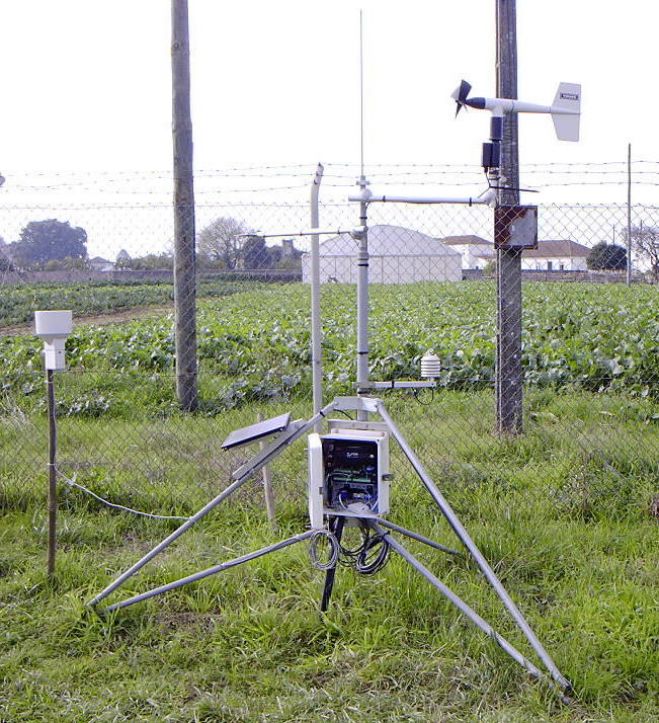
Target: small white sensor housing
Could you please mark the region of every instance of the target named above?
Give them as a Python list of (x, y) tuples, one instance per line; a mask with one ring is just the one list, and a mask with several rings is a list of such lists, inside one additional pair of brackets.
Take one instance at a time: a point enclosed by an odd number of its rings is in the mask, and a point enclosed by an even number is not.
[(428, 379), (435, 379), (440, 376), (441, 368), (441, 363), (439, 357), (434, 354), (429, 350), (421, 359), (421, 378)]
[(44, 362), (46, 370), (62, 370), (66, 369), (65, 352), (65, 340), (71, 334), (73, 326), (71, 310), (47, 310), (45, 311), (36, 311), (34, 316), (35, 320), (35, 334), (44, 341)]

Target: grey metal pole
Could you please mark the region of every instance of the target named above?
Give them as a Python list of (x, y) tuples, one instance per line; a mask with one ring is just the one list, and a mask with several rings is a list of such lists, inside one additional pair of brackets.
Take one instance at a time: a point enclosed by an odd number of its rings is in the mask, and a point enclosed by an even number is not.
[(631, 159), (631, 143), (628, 143), (627, 174), (628, 177), (627, 182), (627, 258), (626, 279), (626, 283), (629, 287), (632, 282), (632, 237), (631, 204), (632, 182)]
[(523, 430), (523, 374), (521, 361), (522, 315), (521, 250), (497, 249), (497, 331), (495, 399), (496, 407), (496, 426), (498, 434), (520, 434)]
[[(495, 391), (497, 432), (501, 434), (518, 434), (522, 432), (523, 422), (523, 399), (521, 351), (522, 295), (521, 251), (497, 249), (497, 334)], [(496, 96), (516, 99), (517, 93), (516, 0), (496, 0)], [(519, 189), (518, 122), (517, 113), (508, 113), (505, 117), (503, 138), (501, 150), (501, 171), (507, 185), (514, 189)], [(519, 190), (506, 190), (499, 193), (498, 203), (504, 205), (517, 205), (519, 201)]]
[[(322, 381), (322, 338), (320, 292), (321, 287), (320, 266), (319, 235), (314, 233), (311, 237), (311, 313), (312, 335), (312, 374), (313, 396), (313, 412), (317, 413), (323, 406)], [(324, 169), (319, 162), (311, 190), (311, 228), (319, 228), (319, 191)], [(319, 425), (315, 431), (320, 432)]]
[(391, 522), (388, 520), (380, 518), (377, 523), (426, 545), (432, 548), (451, 555), (459, 556), (461, 553), (458, 551), (443, 545), (431, 539)]
[(245, 563), (302, 541), (315, 534), (316, 530), (310, 530), (231, 560), (214, 566), (180, 579), (126, 599), (107, 607), (106, 611), (109, 612), (130, 606), (153, 597), (203, 579), (220, 572)]
[[(242, 474), (236, 478), (234, 482), (192, 516), (133, 565), (119, 576), (87, 604), (91, 606), (95, 606), (109, 595), (177, 539), (218, 505), (241, 487), (253, 474), (279, 454), (283, 450), (275, 442), (271, 447), (270, 453), (258, 455), (259, 463), (244, 466)], [(286, 447), (316, 425), (328, 413), (335, 407), (331, 403), (295, 431), (293, 435), (287, 438)]]
[[(360, 206), (360, 224), (364, 229), (359, 238), (359, 247), (357, 261), (358, 270), (357, 289), (357, 388), (359, 394), (369, 381), (369, 351), (368, 328), (369, 306), (369, 276), (368, 272), (369, 266), (367, 216), (368, 203), (361, 201)], [(361, 188), (366, 188), (366, 179), (361, 175), (359, 184)]]
[(194, 201), (192, 127), (190, 107), (190, 81), (188, 7), (188, 0), (172, 0), (171, 8), (172, 34), (171, 40), (173, 164), (174, 180), (174, 278), (176, 370), (177, 398), (182, 411), (194, 411), (197, 407), (196, 308), (195, 210)]
[(49, 476), (48, 499), (48, 541), (47, 574), (50, 581), (54, 577), (55, 569), (57, 542), (57, 441), (56, 410), (54, 387), (54, 373), (53, 369), (47, 369), (46, 383), (47, 387), (47, 394), (49, 433), (49, 459), (48, 466)]
[(507, 653), (533, 676), (538, 679), (546, 679), (545, 675), (530, 661), (502, 636), (455, 593), (443, 583), (407, 550), (404, 546), (388, 533), (382, 531), (374, 524), (374, 528), (382, 534), (390, 546), (404, 559), (408, 562), (419, 572), (469, 619), (475, 625), (491, 638)]
[(366, 515), (359, 513), (354, 513), (347, 511), (333, 511), (331, 516), (350, 518), (360, 520), (377, 522), (378, 524), (422, 543), (434, 549), (453, 555), (460, 556), (460, 552), (443, 545), (420, 534), (407, 529), (392, 522), (382, 517), (374, 515)]
[(426, 471), (414, 452), (404, 438), (387, 412), (382, 402), (378, 401), (377, 406), (378, 412), (417, 473), (426, 488), (458, 537), (469, 551), (484, 575), (506, 607), (514, 620), (547, 668), (556, 682), (565, 690), (569, 690), (572, 686), (567, 679), (563, 677), (557, 667), (492, 569), (449, 504)]
[[(496, 0), (496, 97), (517, 99), (517, 51), (516, 28), (516, 0)], [(503, 205), (515, 205), (519, 203), (519, 150), (518, 117), (516, 113), (506, 114), (503, 132), (501, 168), (502, 175), (506, 178), (506, 185), (510, 186), (511, 190), (502, 191), (500, 200)]]

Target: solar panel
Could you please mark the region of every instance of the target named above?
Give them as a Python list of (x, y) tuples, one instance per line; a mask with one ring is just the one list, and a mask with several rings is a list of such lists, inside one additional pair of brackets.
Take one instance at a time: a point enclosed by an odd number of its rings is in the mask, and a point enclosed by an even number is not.
[(228, 449), (248, 444), (274, 434), (282, 432), (288, 427), (291, 416), (289, 412), (233, 431), (228, 435), (222, 444), (222, 449)]

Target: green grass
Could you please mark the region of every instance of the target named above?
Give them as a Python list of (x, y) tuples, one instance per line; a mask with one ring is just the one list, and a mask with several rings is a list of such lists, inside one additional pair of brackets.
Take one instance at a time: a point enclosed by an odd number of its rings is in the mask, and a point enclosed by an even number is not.
[[(658, 527), (650, 505), (659, 492), (658, 332), (655, 288), (553, 284), (527, 285), (524, 321), (525, 434), (516, 439), (493, 436), (494, 286), (426, 284), (372, 289), (372, 372), (381, 379), (415, 374), (419, 355), (432, 346), (442, 358), (441, 389), (419, 407), (408, 394), (387, 395), (387, 408), (558, 665), (575, 686), (575, 702), (566, 708), (546, 686), (536, 683), (410, 568), (394, 557), (380, 574), (365, 579), (341, 567), (329, 614), (317, 612), (324, 575), (310, 567), (305, 543), (107, 617), (93, 614), (84, 603), (176, 526), (109, 511), (61, 482), (57, 574), (52, 585), (45, 576), (47, 428), (38, 341), (25, 336), (0, 340), (0, 720), (149, 721), (659, 721)], [(194, 416), (178, 413), (174, 396), (172, 319), (166, 316), (103, 327), (79, 324), (66, 349), (74, 369), (57, 377), (59, 470), (114, 502), (161, 514), (190, 514), (225, 487), (246, 453), (220, 450), (228, 431), (290, 409), (294, 418), (309, 416), (309, 300), (306, 286), (261, 286), (202, 302), (199, 309), (200, 409)], [(279, 532), (268, 529), (259, 481), (249, 483), (125, 585), (128, 596), (303, 530), (306, 523), (306, 451), (301, 440), (273, 464)], [(326, 395), (348, 391), (354, 371), (354, 288), (329, 286), (323, 290)], [(533, 654), (473, 565), (409, 543), (411, 551), (530, 658)], [(455, 547), (454, 536), (393, 444), (392, 520)], [(22, 308), (43, 302), (29, 297)]]
[[(559, 666), (575, 685), (575, 703), (566, 708), (544, 686), (530, 681), (520, 668), (469, 623), (415, 572), (396, 558), (377, 576), (364, 579), (341, 567), (330, 612), (324, 616), (317, 611), (323, 576), (309, 566), (305, 543), (104, 618), (94, 615), (83, 603), (172, 529), (174, 523), (147, 521), (103, 510), (79, 493), (61, 489), (57, 577), (51, 586), (45, 576), (46, 515), (43, 472), (27, 487), (5, 458), (0, 469), (0, 680), (0, 717), (8, 720), (337, 721), (648, 721), (659, 720), (659, 695), (657, 525), (649, 513), (650, 500), (659, 488), (655, 425), (643, 420), (645, 400), (582, 395), (559, 396), (541, 390), (527, 395), (528, 433), (518, 440), (499, 440), (491, 435), (491, 395), (445, 392), (419, 416), (403, 396), (390, 399), (390, 411)], [(134, 458), (150, 454), (172, 476), (148, 487), (139, 483), (139, 473), (115, 472), (126, 452), (120, 435), (124, 419), (68, 420), (61, 428), (61, 455), (68, 472), (75, 468), (80, 480), (117, 501), (158, 511), (187, 512), (228, 481), (209, 447), (239, 420), (238, 410), (215, 418), (199, 418), (176, 432), (177, 450), (159, 422), (145, 420)], [(138, 592), (305, 529), (304, 444), (300, 441), (274, 466), (279, 532), (268, 530), (258, 483), (249, 483), (234, 501), (220, 507), (126, 585), (125, 594)], [(409, 543), (409, 549), (528, 656), (531, 651), (473, 565)], [(452, 546), (455, 539), (399, 453), (393, 459), (392, 519)], [(103, 455), (90, 445), (104, 437)], [(474, 433), (456, 436), (455, 429), (465, 427)]]

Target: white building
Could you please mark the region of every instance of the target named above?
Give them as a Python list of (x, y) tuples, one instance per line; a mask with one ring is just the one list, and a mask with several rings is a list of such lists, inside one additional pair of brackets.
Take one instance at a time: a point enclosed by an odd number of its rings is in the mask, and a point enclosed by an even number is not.
[(463, 235), (459, 236), (449, 236), (442, 239), (442, 243), (460, 253), (462, 257), (462, 269), (483, 269), (487, 262), (496, 258), (496, 254), (493, 243), (475, 235)]
[[(570, 240), (540, 240), (537, 249), (527, 249), (522, 252), (521, 266), (522, 270), (539, 271), (588, 271), (586, 261), (591, 249), (583, 245)], [(496, 259), (496, 252), (493, 246), (487, 251), (478, 255), (482, 265), (475, 268), (483, 268), (486, 263)]]
[[(410, 229), (387, 225), (376, 225), (368, 228), (369, 272), (369, 281), (373, 283), (410, 283), (420, 281), (460, 281), (462, 277), (462, 259), (459, 253), (443, 244), (440, 240)], [(349, 234), (342, 234), (320, 242), (320, 282), (356, 283), (358, 276), (357, 258), (358, 244)], [(311, 261), (310, 254), (305, 253), (302, 258), (302, 277), (304, 282), (310, 283)]]
[(537, 249), (522, 251), (522, 270), (567, 271), (587, 271), (586, 260), (590, 252), (590, 248), (570, 240), (539, 240)]

